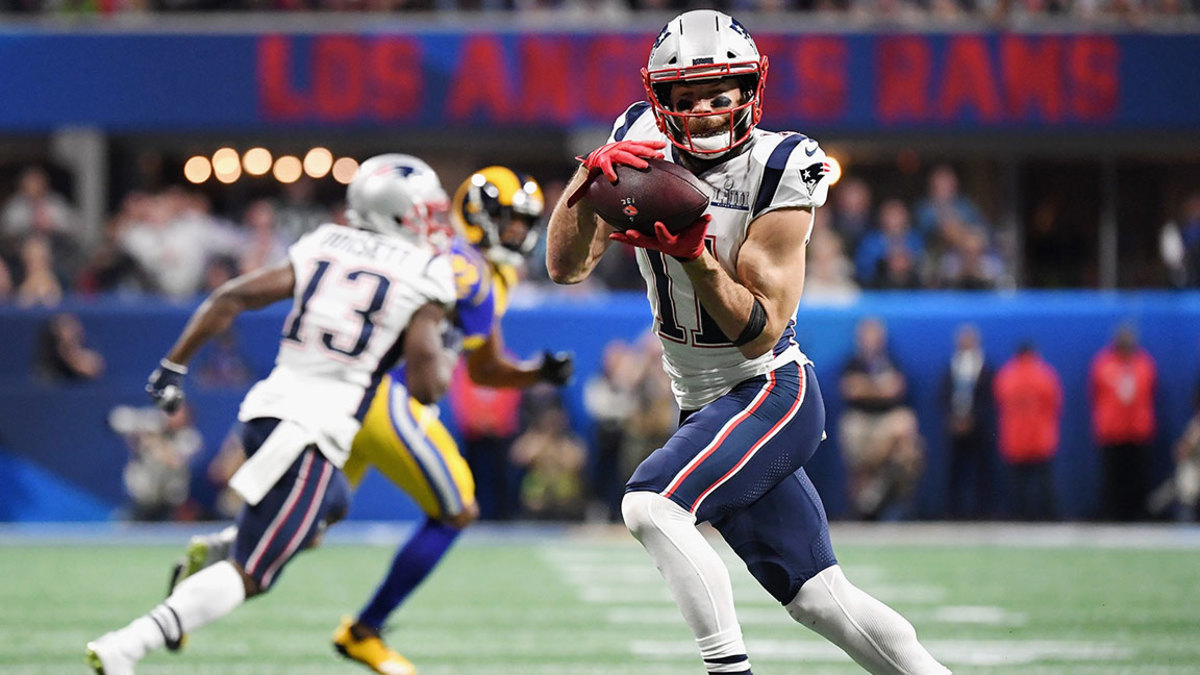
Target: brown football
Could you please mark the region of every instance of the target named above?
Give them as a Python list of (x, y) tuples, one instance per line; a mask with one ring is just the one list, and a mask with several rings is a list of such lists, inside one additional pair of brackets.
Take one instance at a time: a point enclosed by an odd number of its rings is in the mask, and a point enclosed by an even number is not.
[(709, 205), (709, 187), (684, 167), (665, 160), (648, 159), (649, 168), (639, 170), (628, 166), (618, 165), (614, 167), (618, 177), (617, 183), (611, 183), (602, 175), (596, 177), (588, 188), (587, 197), (597, 214), (616, 229), (621, 231), (632, 229), (653, 235), (654, 223), (661, 220), (672, 233), (680, 233), (702, 216)]

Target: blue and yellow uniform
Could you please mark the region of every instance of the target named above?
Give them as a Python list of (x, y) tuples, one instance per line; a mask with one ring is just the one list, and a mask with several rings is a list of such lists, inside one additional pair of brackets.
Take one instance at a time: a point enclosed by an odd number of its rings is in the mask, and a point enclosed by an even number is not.
[[(410, 397), (403, 383), (403, 368), (398, 368), (385, 376), (352, 446), (344, 471), (353, 486), (357, 488), (371, 465), (412, 498), (429, 517), (439, 520), (452, 519), (475, 501), (475, 488), (473, 476), (455, 441), (439, 418), (435, 407), (423, 405)], [(463, 335), (463, 351), (470, 352), (485, 344), (507, 306), (508, 291), (516, 280), (516, 271), (510, 266), (492, 264), (471, 244), (459, 235), (452, 243), (451, 256), (457, 291), (454, 325)]]

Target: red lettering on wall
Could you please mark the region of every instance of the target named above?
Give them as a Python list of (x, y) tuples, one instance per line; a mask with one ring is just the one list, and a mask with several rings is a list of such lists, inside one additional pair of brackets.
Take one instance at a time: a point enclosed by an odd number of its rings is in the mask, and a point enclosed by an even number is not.
[(361, 64), (366, 60), (359, 39), (351, 36), (325, 36), (315, 39), (313, 59), (314, 66), (313, 89), (314, 104), (321, 118), (333, 121), (343, 121), (355, 117), (365, 104), (366, 84)]
[(998, 119), (1001, 111), (999, 97), (984, 38), (975, 36), (961, 36), (950, 39), (944, 54), (945, 68), (937, 104), (938, 115), (943, 119), (957, 118), (965, 107), (971, 107), (977, 110), (982, 120), (991, 121)]
[(480, 112), (487, 121), (496, 122), (507, 121), (509, 117), (511, 88), (505, 66), (507, 59), (503, 46), (497, 37), (483, 35), (473, 35), (464, 38), (461, 60), (451, 83), (446, 109), (450, 120), (462, 121)]
[(572, 61), (570, 43), (566, 39), (530, 36), (523, 40), (520, 47), (522, 68), (521, 118), (526, 122), (543, 121), (566, 123), (570, 121), (572, 113), (572, 102), (575, 90), (571, 85), (569, 65)]
[(798, 76), (798, 109), (804, 117), (816, 120), (836, 119), (844, 115), (847, 92), (847, 47), (844, 39), (833, 37), (812, 37), (799, 42), (795, 49), (794, 57)]
[(1114, 118), (1119, 106), (1119, 76), (1120, 54), (1119, 47), (1115, 38), (1104, 36), (1077, 37), (1068, 47), (1067, 70), (1069, 74), (1071, 110), (1078, 119), (1089, 121), (1101, 121)]
[(877, 80), (875, 84), (878, 116), (885, 124), (908, 120), (919, 120), (925, 117), (932, 59), (931, 49), (927, 40), (921, 37), (906, 36), (880, 38), (876, 58)]
[(258, 77), (260, 104), (267, 119), (274, 120), (291, 120), (303, 118), (309, 103), (302, 94), (293, 90), (291, 86), (291, 39), (284, 36), (266, 36), (258, 40)]
[(654, 36), (623, 36), (603, 35), (590, 40), (583, 58), (586, 65), (584, 78), (576, 84), (573, 91), (582, 93), (589, 115), (607, 122), (613, 120), (631, 104), (645, 98), (640, 72), (645, 65), (645, 60)]
[(368, 66), (373, 85), (372, 90), (371, 107), (376, 118), (382, 121), (394, 121), (415, 117), (420, 111), (424, 102), (422, 97), (423, 91), (422, 51), (420, 42), (410, 38), (384, 37), (378, 40), (372, 47)]
[(1029, 117), (1039, 121), (1059, 122), (1064, 114), (1063, 87), (1061, 72), (1062, 56), (1061, 39), (1056, 37), (1037, 38), (1011, 35), (1002, 38), (1000, 44), (1000, 59), (1004, 88), (1004, 98), (1009, 115), (1017, 120)]

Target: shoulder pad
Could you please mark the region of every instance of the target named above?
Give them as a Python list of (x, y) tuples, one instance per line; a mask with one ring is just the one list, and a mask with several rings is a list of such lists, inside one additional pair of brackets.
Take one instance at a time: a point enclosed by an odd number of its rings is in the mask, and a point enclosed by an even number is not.
[(656, 128), (652, 114), (648, 114), (650, 110), (650, 104), (645, 101), (640, 101), (633, 104), (615, 120), (608, 142), (614, 142), (624, 140), (630, 131), (639, 120), (646, 118), (651, 120), (651, 126)]
[(782, 133), (762, 138), (773, 142), (758, 142), (753, 151), (752, 160), (762, 165), (762, 177), (752, 216), (757, 216), (775, 209), (793, 207), (820, 207), (827, 199), (829, 166), (825, 154), (816, 141), (802, 134), (794, 133)]

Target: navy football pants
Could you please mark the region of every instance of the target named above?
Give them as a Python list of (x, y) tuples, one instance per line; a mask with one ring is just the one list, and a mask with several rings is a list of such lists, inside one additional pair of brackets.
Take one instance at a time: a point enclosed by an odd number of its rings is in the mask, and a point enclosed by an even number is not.
[(812, 366), (789, 363), (767, 374), (746, 380), (706, 407), (684, 415), (681, 426), (664, 447), (657, 449), (636, 469), (625, 491), (653, 491), (665, 496), (695, 515), (697, 522), (710, 521), (743, 560), (757, 580), (782, 604), (790, 601), (805, 581), (836, 562), (829, 539), (828, 525), (823, 504), (802, 466), (812, 457), (823, 436), (825, 410)]
[[(244, 506), (237, 519), (238, 531), (233, 551), (233, 558), (264, 592), (274, 583), (282, 569), (296, 554), (311, 544), (325, 521), (334, 522), (346, 513), (349, 502), (349, 486), (343, 473), (325, 458), (315, 445), (310, 444), (262, 499), (254, 506)], [(253, 455), (280, 422), (275, 418), (259, 418), (246, 423), (243, 430), (243, 441), (247, 458)]]

